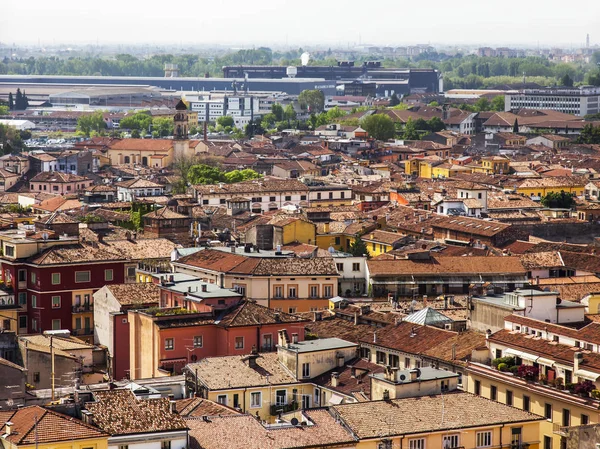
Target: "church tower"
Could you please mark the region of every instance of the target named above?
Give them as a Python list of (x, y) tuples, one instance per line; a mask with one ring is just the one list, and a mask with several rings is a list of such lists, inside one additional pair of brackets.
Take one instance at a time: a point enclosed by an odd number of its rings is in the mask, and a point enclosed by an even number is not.
[(188, 137), (188, 111), (187, 106), (181, 99), (176, 106), (176, 112), (174, 116), (174, 136), (173, 147), (174, 153), (173, 155), (175, 159), (182, 157), (194, 157), (194, 150), (190, 147)]
[(176, 106), (176, 112), (174, 118), (174, 139), (187, 139), (188, 135), (188, 119), (187, 106), (181, 99)]

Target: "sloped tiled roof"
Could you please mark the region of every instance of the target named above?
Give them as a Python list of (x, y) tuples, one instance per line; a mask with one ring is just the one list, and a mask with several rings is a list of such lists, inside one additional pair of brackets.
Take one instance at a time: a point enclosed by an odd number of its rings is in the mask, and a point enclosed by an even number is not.
[(469, 393), (456, 391), (442, 395), (423, 396), (385, 401), (364, 402), (334, 406), (334, 410), (360, 439), (373, 438), (409, 434), (445, 431), (467, 427), (482, 427), (504, 423), (511, 423), (543, 420), (543, 417), (478, 396)]
[(6, 434), (5, 422), (9, 421), (13, 423), (11, 435), (7, 436), (6, 440), (15, 445), (27, 445), (57, 443), (67, 443), (73, 440), (103, 438), (109, 438), (106, 433), (75, 418), (48, 410), (39, 406), (30, 406), (18, 410), (14, 412), (4, 421), (0, 427), (0, 434)]
[(242, 413), (234, 409), (207, 399), (196, 397), (191, 398), (176, 400), (176, 409), (178, 414), (183, 417), (219, 416), (234, 415), (238, 415)]
[(183, 419), (177, 414), (171, 412), (169, 400), (165, 398), (155, 399), (137, 399), (131, 390), (113, 390), (111, 391), (99, 391), (94, 393), (95, 402), (86, 403), (86, 407), (93, 415), (94, 422), (99, 428), (113, 436), (118, 435), (185, 430), (187, 427)]
[(107, 285), (106, 287), (113, 295), (118, 302), (122, 305), (147, 304), (158, 304), (160, 297), (160, 289), (157, 284), (151, 283), (130, 283), (128, 284), (115, 284)]

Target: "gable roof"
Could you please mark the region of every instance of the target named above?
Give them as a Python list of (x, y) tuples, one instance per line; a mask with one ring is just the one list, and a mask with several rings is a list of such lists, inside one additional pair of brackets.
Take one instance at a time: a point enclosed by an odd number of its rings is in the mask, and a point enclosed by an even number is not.
[(15, 445), (26, 445), (68, 442), (73, 440), (99, 438), (106, 438), (109, 436), (104, 432), (77, 419), (37, 406), (31, 406), (15, 410), (10, 417), (0, 425), (0, 434), (6, 434), (6, 421), (13, 422), (12, 431), (11, 435), (5, 436), (6, 440)]
[(85, 406), (93, 415), (94, 423), (101, 429), (111, 435), (120, 435), (183, 430), (187, 429), (185, 422), (178, 414), (171, 412), (169, 400), (165, 398), (153, 399), (137, 399), (131, 390), (94, 391), (95, 402), (88, 402)]

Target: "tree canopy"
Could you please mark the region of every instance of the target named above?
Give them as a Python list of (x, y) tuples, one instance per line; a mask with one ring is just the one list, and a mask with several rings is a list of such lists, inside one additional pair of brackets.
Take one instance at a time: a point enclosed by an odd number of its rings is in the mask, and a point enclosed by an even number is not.
[(366, 244), (360, 236), (356, 236), (349, 246), (348, 251), (351, 254), (356, 257), (360, 257), (365, 256), (369, 257), (370, 255)]
[(391, 118), (384, 114), (372, 114), (362, 119), (361, 123), (361, 127), (367, 131), (370, 137), (379, 140), (387, 140), (393, 138), (395, 135), (395, 126)]
[(308, 109), (312, 113), (320, 113), (324, 108), (324, 102), (325, 100), (323, 92), (319, 90), (304, 90), (299, 94), (298, 99), (299, 104), (302, 109)]
[(106, 124), (104, 120), (102, 111), (96, 111), (90, 114), (81, 115), (77, 121), (77, 131), (81, 133), (87, 137), (93, 132), (99, 133), (106, 128)]
[(580, 135), (577, 139), (578, 143), (591, 144), (600, 144), (600, 126), (595, 126), (591, 123), (587, 123), (583, 128)]
[(569, 209), (573, 207), (576, 203), (574, 194), (568, 192), (563, 191), (559, 192), (551, 192), (541, 198), (541, 203), (544, 207), (551, 208), (562, 208)]
[(252, 169), (236, 170), (225, 172), (216, 167), (203, 164), (198, 164), (190, 167), (187, 173), (188, 182), (192, 184), (215, 184), (220, 182), (227, 183), (234, 183), (253, 179), (257, 179), (261, 177), (261, 175)]

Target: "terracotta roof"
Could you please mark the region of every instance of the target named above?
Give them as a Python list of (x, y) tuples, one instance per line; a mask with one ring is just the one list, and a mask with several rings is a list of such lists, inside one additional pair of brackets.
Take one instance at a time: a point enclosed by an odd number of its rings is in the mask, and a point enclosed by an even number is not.
[(378, 331), (382, 328), (376, 329), (371, 324), (354, 324), (354, 322), (335, 317), (322, 318), (324, 319), (307, 323), (305, 327), (307, 332), (319, 338), (331, 338), (335, 337), (355, 343), (362, 341), (372, 341), (373, 337), (373, 333)]
[(548, 268), (563, 267), (564, 264), (559, 252), (551, 251), (545, 252), (528, 253), (520, 255), (521, 262), (526, 269), (530, 270), (542, 268)]
[(190, 428), (189, 432), (191, 449), (229, 449), (239, 447), (242, 441), (245, 449), (267, 449), (333, 447), (353, 447), (357, 443), (348, 431), (334, 419), (328, 411), (323, 409), (305, 410), (303, 414), (313, 425), (306, 426), (289, 426), (273, 429), (267, 429), (251, 415), (245, 415), (210, 418), (207, 422), (202, 419), (187, 419), (186, 422)]
[[(545, 340), (541, 337), (537, 337), (531, 334), (525, 334), (518, 331), (512, 331), (504, 329), (493, 334), (489, 337), (489, 341), (499, 343), (512, 348), (520, 348), (532, 353), (573, 366), (575, 352), (580, 351), (584, 353), (584, 358), (580, 365), (583, 368), (588, 367), (598, 372), (600, 377), (600, 354), (552, 341)], [(592, 323), (588, 326), (594, 325), (593, 331), (596, 335), (600, 327), (600, 323)], [(563, 326), (557, 334), (566, 335)], [(541, 325), (549, 323), (539, 323), (538, 328), (545, 329)], [(516, 319), (510, 316), (513, 323)], [(598, 342), (598, 337), (593, 341)], [(586, 337), (581, 339), (588, 341)], [(527, 324), (534, 325), (529, 322)]]
[(439, 216), (435, 216), (429, 224), (433, 228), (447, 229), (471, 234), (475, 236), (481, 235), (479, 236), (491, 237), (508, 229), (512, 225), (493, 221), (487, 221), (475, 218), (463, 217)]
[(214, 194), (237, 195), (242, 195), (252, 193), (279, 192), (308, 192), (308, 187), (298, 180), (288, 179), (284, 180), (276, 178), (264, 178), (266, 179), (246, 181), (232, 184), (214, 185), (197, 185), (193, 187), (199, 194)]
[(407, 237), (399, 233), (378, 230), (374, 230), (363, 235), (362, 238), (364, 241), (382, 243), (392, 245), (399, 240), (406, 238)]
[(169, 400), (165, 398), (155, 399), (137, 399), (131, 390), (113, 390), (111, 391), (99, 391), (93, 393), (96, 402), (88, 402), (85, 406), (93, 415), (94, 422), (99, 428), (113, 436), (118, 435), (171, 431), (188, 429), (185, 422), (178, 414), (171, 412)]
[(457, 333), (429, 326), (423, 326), (403, 321), (396, 325), (391, 326), (371, 331), (376, 335), (361, 341), (365, 343), (389, 348), (416, 354), (420, 354), (434, 347), (444, 341), (456, 335)]
[[(0, 365), (2, 365), (6, 367), (16, 369), (22, 371), (26, 371), (26, 369), (25, 368), (14, 363), (4, 358), (0, 357)], [(1, 419), (0, 418), (0, 423), (4, 422)]]
[(372, 276), (415, 275), (454, 274), (474, 274), (478, 273), (493, 274), (525, 274), (526, 270), (521, 263), (519, 257), (484, 257), (480, 256), (462, 257), (446, 256), (448, 257), (433, 257), (429, 260), (420, 261), (416, 260), (371, 260), (367, 261), (368, 269)]
[(269, 308), (257, 304), (251, 301), (244, 301), (233, 310), (228, 312), (223, 316), (219, 318), (219, 325), (226, 327), (247, 326), (273, 324), (280, 323), (300, 323), (308, 321), (294, 315), (281, 312), (276, 312)]
[(164, 220), (171, 219), (187, 219), (190, 217), (178, 213), (173, 211), (167, 207), (162, 208), (144, 215), (145, 218), (166, 219)]
[(160, 300), (160, 289), (157, 284), (151, 283), (131, 283), (127, 284), (111, 284), (105, 286), (112, 294), (121, 305), (135, 305), (142, 304), (147, 305), (154, 304), (158, 304)]
[[(384, 366), (369, 362), (366, 360), (358, 358), (347, 361), (343, 367), (338, 367), (315, 378), (310, 382), (348, 395), (355, 393), (363, 393), (367, 398), (371, 398), (371, 383), (369, 377), (370, 374), (380, 373), (385, 370)], [(338, 373), (338, 382), (336, 387), (332, 387), (332, 372)]]
[[(210, 390), (214, 390), (287, 384), (299, 383), (295, 378), (279, 360), (279, 355), (275, 352), (263, 353), (256, 356), (249, 355), (214, 357), (203, 358), (200, 362), (188, 364), (187, 368), (193, 373), (197, 374), (199, 382), (206, 386)], [(248, 357), (255, 357), (256, 367), (250, 367), (248, 361)]]
[(29, 181), (32, 182), (47, 182), (68, 183), (86, 181), (91, 181), (88, 177), (81, 176), (59, 172), (40, 172)]
[(338, 405), (333, 407), (334, 412), (339, 415), (359, 439), (375, 438), (398, 435), (434, 432), (472, 427), (481, 427), (506, 423), (512, 423), (543, 420), (543, 417), (478, 396), (469, 393), (456, 391), (442, 395), (423, 396), (412, 398), (398, 399), (386, 401), (377, 401)]
[(234, 409), (207, 399), (196, 397), (191, 398), (176, 400), (176, 409), (178, 414), (183, 417), (221, 416), (234, 415), (240, 415), (241, 413)]
[(150, 181), (145, 179), (138, 178), (116, 183), (115, 185), (119, 187), (127, 188), (131, 189), (140, 188), (163, 188), (165, 187), (161, 184)]
[(3, 421), (0, 427), (0, 434), (6, 434), (5, 422), (9, 421), (13, 423), (11, 435), (5, 437), (7, 441), (15, 445), (27, 445), (57, 443), (67, 443), (72, 440), (104, 438), (109, 438), (106, 433), (75, 418), (48, 410), (39, 406), (31, 406), (14, 411), (6, 421)]
[[(456, 334), (450, 338), (444, 339), (436, 345), (424, 351), (423, 354), (427, 356), (455, 364), (459, 363), (463, 363), (471, 360), (471, 355), (473, 350), (480, 347), (485, 346), (485, 335), (474, 331), (468, 331)], [(452, 355), (453, 350), (455, 355), (453, 359)]]
[(564, 263), (564, 266), (573, 269), (580, 271), (584, 271), (592, 273), (600, 273), (600, 257), (596, 255), (587, 254), (564, 251), (560, 250), (560, 255)]
[(547, 187), (545, 188), (555, 187), (579, 187), (583, 188), (588, 182), (588, 179), (578, 176), (557, 176), (553, 177), (549, 177), (534, 179), (526, 179), (519, 187), (520, 189), (525, 188), (540, 188)]
[(110, 147), (111, 150), (122, 150), (129, 151), (127, 150), (140, 151), (156, 151), (167, 152), (172, 150), (174, 141), (170, 139), (143, 139), (127, 138), (113, 143)]

